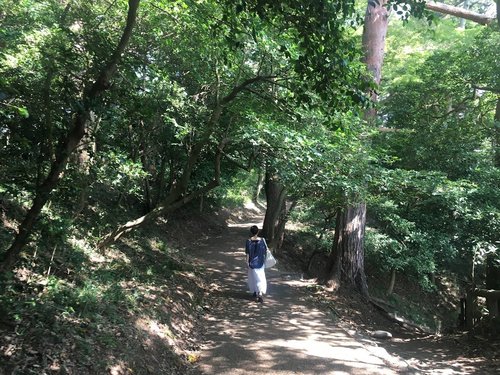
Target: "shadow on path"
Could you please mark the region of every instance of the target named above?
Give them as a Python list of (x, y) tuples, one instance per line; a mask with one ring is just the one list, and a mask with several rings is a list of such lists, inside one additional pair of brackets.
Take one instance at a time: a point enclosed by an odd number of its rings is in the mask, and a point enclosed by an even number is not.
[(193, 255), (199, 259), (206, 268), (206, 276), (210, 284), (211, 311), (206, 318), (206, 342), (199, 361), (199, 369), (205, 375), (247, 374), (396, 374), (396, 370), (388, 366), (389, 355), (380, 348), (368, 348), (357, 341), (336, 325), (332, 318), (309, 304), (303, 290), (308, 284), (297, 277), (280, 273), (279, 268), (266, 271), (268, 282), (268, 293), (263, 304), (256, 303), (247, 291), (244, 246), (250, 226), (260, 222), (230, 225), (227, 232), (217, 238), (211, 238), (198, 246)]

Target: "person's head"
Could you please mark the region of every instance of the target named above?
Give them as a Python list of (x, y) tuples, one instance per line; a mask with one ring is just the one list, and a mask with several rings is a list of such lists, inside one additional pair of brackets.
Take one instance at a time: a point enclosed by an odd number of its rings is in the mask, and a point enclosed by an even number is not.
[(252, 235), (253, 236), (257, 235), (259, 231), (259, 228), (255, 225), (254, 225), (250, 228), (250, 232)]

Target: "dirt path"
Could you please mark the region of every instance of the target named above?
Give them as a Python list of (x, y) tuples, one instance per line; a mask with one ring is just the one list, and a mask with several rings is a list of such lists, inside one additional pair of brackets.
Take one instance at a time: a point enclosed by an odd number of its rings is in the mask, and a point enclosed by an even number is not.
[(202, 350), (199, 361), (199, 369), (204, 375), (247, 374), (395, 374), (400, 370), (409, 370), (404, 363), (391, 356), (383, 349), (374, 345), (363, 344), (338, 326), (331, 317), (308, 303), (304, 289), (309, 285), (297, 276), (282, 273), (279, 269), (267, 270), (268, 292), (264, 304), (255, 303), (246, 289), (246, 271), (243, 246), (251, 224), (261, 225), (260, 218), (254, 218), (255, 222), (231, 225), (220, 237), (203, 240), (195, 254), (206, 268), (206, 274), (211, 286), (211, 306), (207, 318), (206, 343)]

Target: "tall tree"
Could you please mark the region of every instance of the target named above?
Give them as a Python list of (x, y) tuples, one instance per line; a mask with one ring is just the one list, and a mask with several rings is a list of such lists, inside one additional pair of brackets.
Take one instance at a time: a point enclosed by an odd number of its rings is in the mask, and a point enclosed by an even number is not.
[(55, 157), (48, 174), (41, 185), (37, 189), (33, 203), (19, 227), (14, 241), (4, 254), (4, 258), (1, 265), (2, 269), (7, 270), (16, 262), (17, 258), (23, 247), (27, 242), (37, 219), (42, 209), (49, 199), (52, 191), (57, 185), (68, 162), (70, 156), (85, 135), (87, 124), (98, 99), (104, 91), (108, 89), (110, 85), (110, 81), (117, 69), (118, 64), (130, 40), (135, 22), (140, 0), (129, 0), (129, 6), (125, 28), (117, 45), (107, 62), (99, 73), (91, 86), (87, 88), (83, 94), (81, 101), (80, 109), (74, 115), (71, 129), (58, 146)]
[[(427, 277), (439, 269), (452, 269), (468, 279), (473, 259), (482, 264), (483, 257), (495, 247), (492, 233), (497, 232), (498, 212), (495, 189), (490, 185), (492, 176), (499, 175), (491, 160), (493, 148), (489, 144), (495, 133), (491, 127), (499, 78), (495, 63), (500, 39), (494, 36), (494, 27), (471, 27), (454, 35), (455, 24), (446, 20), (437, 23), (433, 36), (426, 35), (421, 43), (440, 47), (423, 50), (413, 45), (413, 52), (405, 59), (400, 52), (407, 43), (406, 33), (419, 32), (414, 27), (422, 23), (415, 21), (406, 26), (395, 30), (396, 38), (405, 42), (394, 42), (390, 56), (398, 56), (400, 69), (387, 68), (388, 76), (398, 77), (386, 87), (383, 112), (384, 125), (393, 132), (379, 133), (380, 146), (394, 162), (383, 164), (390, 179), (380, 178), (381, 190), (370, 206), (372, 223), (386, 238), (378, 241), (379, 246), (390, 247), (395, 251), (386, 251), (384, 256), (391, 252), (394, 256), (387, 264), (418, 276), (419, 280), (428, 285)], [(484, 225), (482, 212), (488, 212), (488, 224)], [(389, 186), (396, 181), (400, 188), (393, 189)], [(449, 47), (450, 36), (458, 39)], [(370, 239), (370, 252), (375, 241)], [(477, 184), (481, 189), (470, 188)], [(443, 29), (451, 31), (444, 34)]]
[[(326, 267), (326, 274), (325, 281), (332, 286), (337, 286), (342, 278), (356, 286), (364, 296), (368, 296), (368, 291), (364, 274), (364, 255), (363, 242), (366, 214), (366, 205), (363, 203), (358, 205), (346, 206), (337, 215), (336, 233), (332, 253)], [(385, 41), (388, 25), (389, 14), (386, 0), (368, 1), (365, 18), (362, 41), (364, 54), (364, 60), (373, 80), (373, 88), (370, 92), (370, 99), (375, 105), (378, 101), (378, 95), (377, 91), (380, 84), (385, 48)], [(466, 18), (482, 24), (487, 24), (491, 22), (491, 18), (461, 9), (431, 2), (427, 2), (425, 6), (429, 9), (440, 12)], [(365, 120), (374, 127), (377, 121), (377, 112), (375, 106), (365, 111)], [(422, 15), (422, 2), (412, 3), (414, 14)], [(399, 10), (397, 3), (392, 6), (401, 14), (408, 12), (408, 7), (404, 6)], [(349, 269), (349, 273), (342, 272)], [(356, 279), (352, 275), (359, 275)], [(354, 265), (350, 262), (359, 262)]]
[[(337, 287), (342, 279), (349, 284), (355, 286), (363, 296), (368, 297), (368, 289), (364, 267), (364, 234), (366, 222), (366, 203), (355, 203), (343, 207), (337, 214), (334, 242), (329, 261), (326, 266), (326, 283), (333, 287)], [(362, 40), (364, 60), (373, 83), (369, 95), (372, 102), (376, 103), (378, 99), (377, 88), (380, 83), (385, 46), (385, 39), (387, 31), (389, 14), (386, 0), (379, 1), (368, 1), (365, 17)], [(368, 123), (375, 125), (377, 116), (376, 107), (365, 110), (365, 118)]]
[[(500, 94), (497, 90), (497, 99), (494, 120), (494, 131), (493, 142), (494, 148), (495, 166), (500, 169)], [(496, 0), (497, 16), (497, 31), (500, 31), (500, 0)]]
[[(497, 248), (496, 252), (490, 252), (486, 259), (486, 288), (491, 289), (500, 289), (500, 255)], [(493, 122), (493, 139), (494, 163), (495, 167), (500, 169), (500, 93), (497, 91), (497, 96), (494, 119)], [(496, 0), (497, 12), (497, 33), (500, 32), (500, 0)], [(496, 301), (497, 309), (500, 309), (500, 299)]]

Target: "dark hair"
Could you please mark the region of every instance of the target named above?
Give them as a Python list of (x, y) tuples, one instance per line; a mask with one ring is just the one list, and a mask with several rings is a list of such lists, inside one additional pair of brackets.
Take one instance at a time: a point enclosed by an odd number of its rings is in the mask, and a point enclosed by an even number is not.
[(258, 235), (259, 229), (256, 225), (255, 225), (253, 225), (250, 229), (250, 233), (255, 236), (257, 233)]

